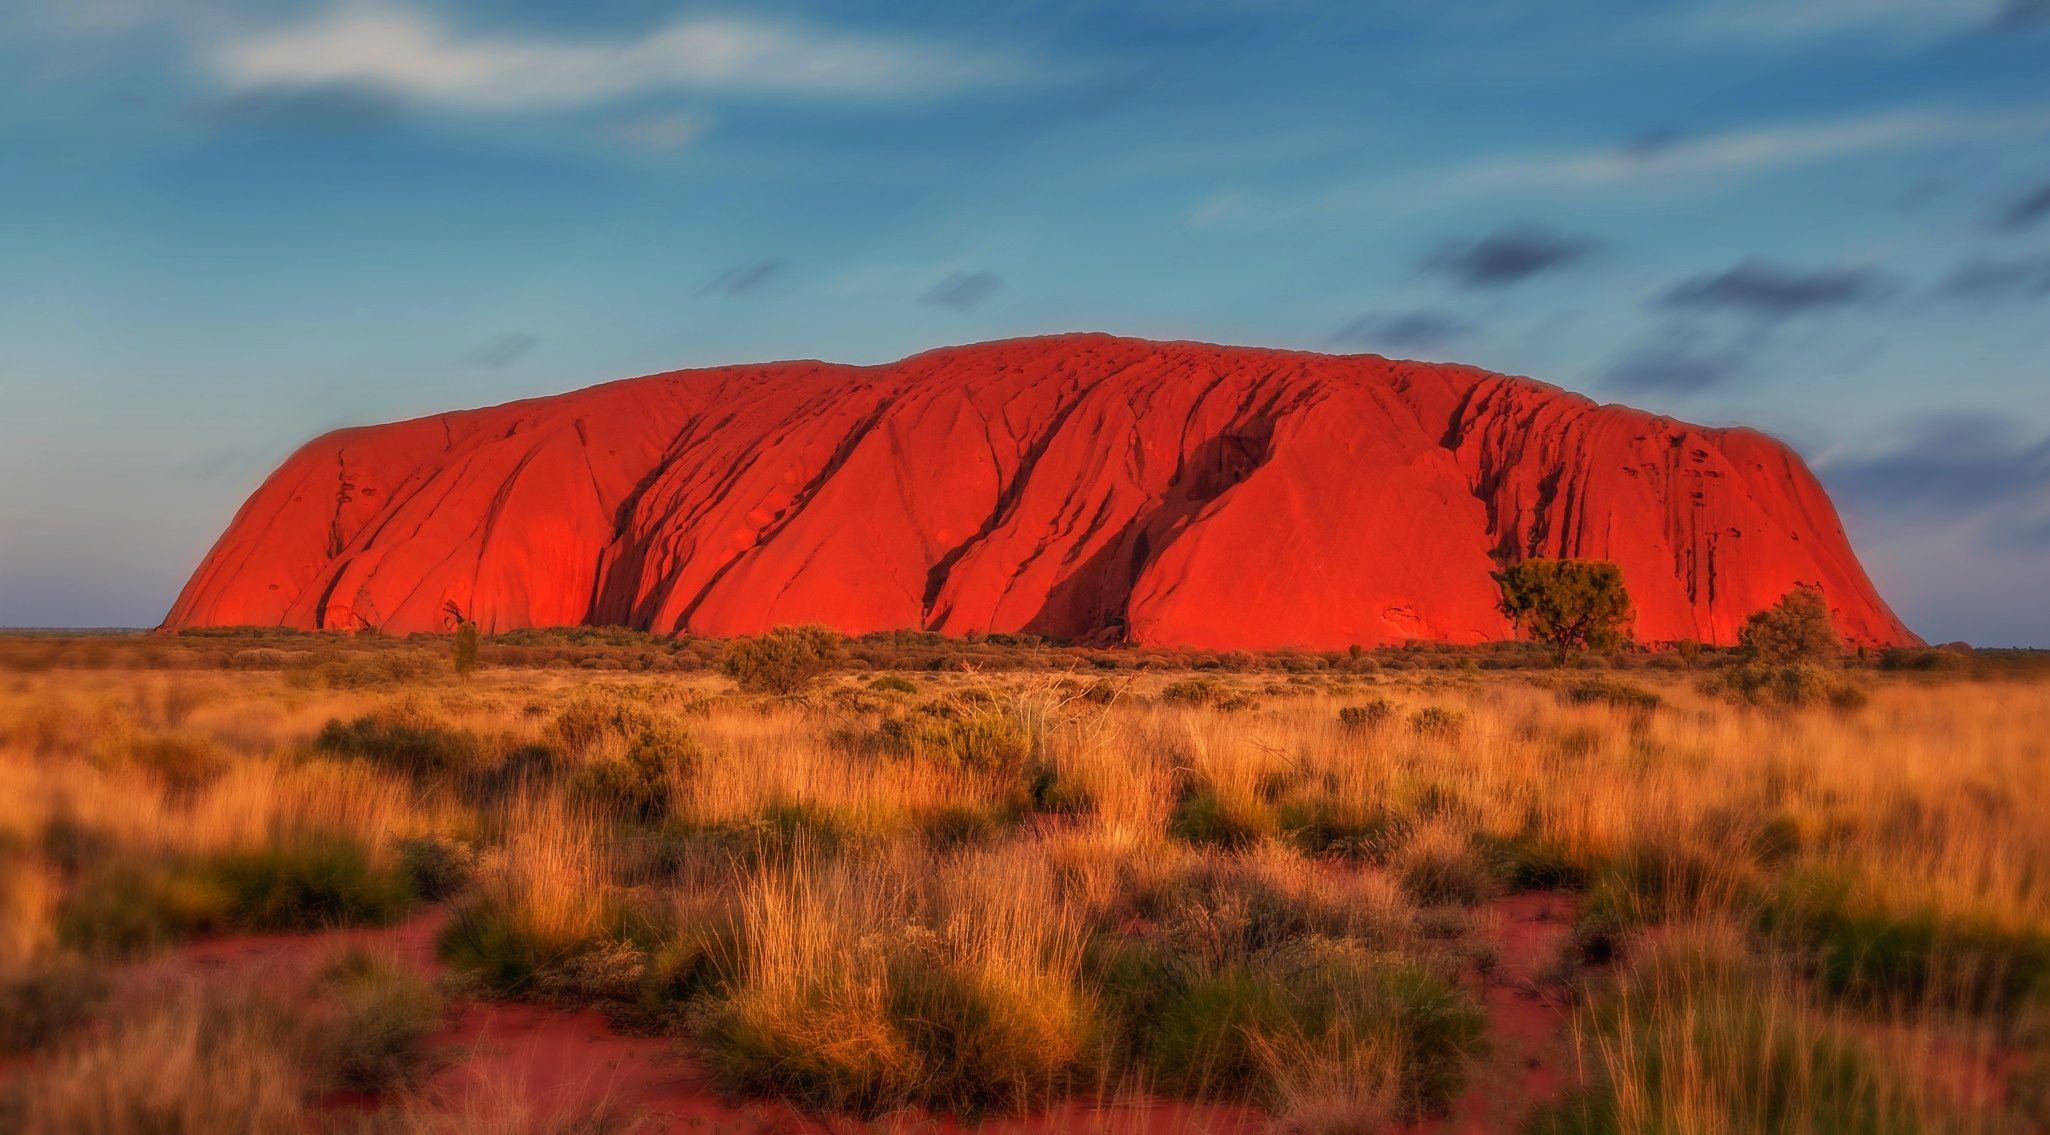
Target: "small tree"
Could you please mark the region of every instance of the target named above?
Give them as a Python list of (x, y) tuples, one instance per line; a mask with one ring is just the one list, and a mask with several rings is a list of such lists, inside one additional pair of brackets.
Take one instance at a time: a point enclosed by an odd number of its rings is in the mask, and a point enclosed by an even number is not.
[(454, 636), (453, 659), (456, 672), (466, 678), (479, 667), (480, 634), (477, 625), (472, 621), (466, 620), (458, 626)]
[(801, 692), (844, 660), (845, 652), (841, 636), (827, 627), (810, 626), (794, 628), (780, 627), (763, 636), (736, 639), (728, 646), (723, 663), (723, 670), (745, 691), (789, 695)]
[(1818, 589), (1804, 585), (1795, 587), (1772, 606), (1751, 615), (1740, 630), (1738, 640), (1747, 661), (1774, 666), (1803, 662), (1823, 662), (1838, 660), (1844, 652), (1844, 646), (1834, 627), (1826, 599)]
[(1574, 650), (1610, 650), (1626, 641), (1634, 614), (1619, 566), (1611, 562), (1590, 560), (1530, 559), (1493, 574), (1503, 593), (1499, 608), (1532, 640), (1549, 644), (1560, 666)]
[(466, 679), (479, 667), (480, 634), (476, 623), (467, 617), (452, 600), (445, 603), (445, 614), (455, 625), (453, 645), (453, 665), (458, 675)]

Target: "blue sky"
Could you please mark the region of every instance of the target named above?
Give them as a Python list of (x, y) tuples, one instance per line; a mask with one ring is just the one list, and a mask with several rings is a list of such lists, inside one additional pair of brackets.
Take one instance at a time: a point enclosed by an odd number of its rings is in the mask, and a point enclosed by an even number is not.
[(2050, 0), (1735, 0), (1697, 3), (1325, 0), (783, 3), (130, 0), (0, 1), (0, 626), (153, 624), (246, 493), (299, 441), (331, 427), (506, 400), (674, 367), (797, 357), (879, 362), (939, 344), (1079, 329), (1472, 362), (1709, 423), (1753, 423), (1791, 440), (1823, 474), (1883, 592), (1926, 637), (2050, 644)]

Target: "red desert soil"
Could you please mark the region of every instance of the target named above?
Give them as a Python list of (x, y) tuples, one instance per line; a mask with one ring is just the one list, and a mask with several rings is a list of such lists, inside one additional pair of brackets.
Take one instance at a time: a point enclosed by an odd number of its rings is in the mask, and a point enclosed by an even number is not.
[(1508, 637), (1490, 570), (1524, 556), (1604, 558), (1620, 564), (1637, 608), (1637, 638), (1729, 643), (1744, 619), (1801, 583), (1821, 588), (1846, 639), (1874, 647), (1915, 641), (1870, 585), (1822, 488), (1791, 449), (1753, 430), (1705, 428), (1470, 367), (1086, 335), (1025, 339), (943, 349), (877, 367), (791, 362), (663, 373), (524, 402), (331, 433), (300, 448), (246, 503), (166, 616), (165, 627), (263, 625), (404, 633), (445, 628), (451, 606), (490, 632), (581, 623), (723, 636), (816, 622), (845, 631), (1025, 632), (1072, 640), (1231, 649), (1489, 641)]
[(1491, 1051), (1469, 1074), (1467, 1086), (1443, 1117), (1436, 1117), (1404, 1129), (1417, 1135), (1481, 1135), (1517, 1131), (1534, 1108), (1557, 1099), (1573, 1086), (1571, 1042), (1564, 1032), (1571, 1007), (1546, 990), (1541, 974), (1556, 960), (1573, 917), (1573, 896), (1550, 892), (1512, 895), (1494, 903), (1488, 911), (1494, 923), (1492, 938), (1499, 950), (1497, 964), (1481, 988)]
[[(965, 1128), (955, 1121), (914, 1114), (893, 1116), (875, 1124), (821, 1120), (780, 1103), (732, 1101), (717, 1093), (702, 1065), (668, 1039), (620, 1034), (599, 1013), (538, 1005), (458, 1000), (429, 1044), (446, 1066), (426, 1085), (427, 1096), (456, 1106), (472, 1094), (503, 1094), (540, 1113), (577, 1111), (601, 1103), (638, 1120), (638, 1133), (836, 1133), (846, 1131), (956, 1132)], [(1565, 1007), (1543, 995), (1536, 978), (1554, 958), (1571, 918), (1570, 895), (1524, 893), (1499, 901), (1482, 917), (1480, 930), (1499, 946), (1498, 964), (1481, 989), (1492, 1047), (1447, 1115), (1407, 1126), (1410, 1135), (1456, 1135), (1514, 1130), (1531, 1109), (1570, 1087)], [(442, 973), (433, 945), (447, 912), (436, 909), (396, 927), (294, 935), (243, 936), (198, 942), (161, 964), (222, 971), (289, 988), (305, 982), (341, 950), (359, 946), (386, 954), (428, 975)], [(1265, 1117), (1252, 1109), (1145, 1100), (1103, 1105), (1076, 1103), (1022, 1117), (993, 1119), (971, 1129), (993, 1135), (1049, 1135), (1060, 1132), (1128, 1133), (1132, 1135), (1246, 1135), (1268, 1129)], [(361, 1106), (362, 1100), (341, 1099), (334, 1106)]]

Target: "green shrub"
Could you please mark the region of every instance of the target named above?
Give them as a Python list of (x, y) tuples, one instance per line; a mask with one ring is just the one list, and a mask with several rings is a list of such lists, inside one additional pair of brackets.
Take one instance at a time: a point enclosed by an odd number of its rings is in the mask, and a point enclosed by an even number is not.
[(829, 810), (813, 802), (785, 800), (764, 804), (755, 815), (743, 821), (724, 823), (694, 830), (691, 835), (726, 856), (743, 863), (782, 862), (802, 849), (830, 855), (849, 837), (843, 822)]
[(1748, 662), (1725, 669), (1710, 685), (1736, 700), (1756, 705), (1802, 708), (1827, 704), (1846, 710), (1860, 708), (1866, 700), (1864, 693), (1835, 668), (1811, 662), (1783, 663)]
[(293, 686), (338, 689), (358, 689), (410, 686), (443, 672), (444, 661), (421, 653), (388, 649), (345, 651), (339, 658), (325, 651), (296, 653), (294, 664), (283, 673), (286, 683)]
[(1922, 647), (1889, 647), (1880, 652), (1878, 666), (1881, 670), (1903, 672), (1933, 672), (1960, 671), (1969, 667), (1969, 658), (1953, 650)]
[(571, 699), (558, 710), (549, 727), (549, 735), (569, 753), (585, 753), (609, 739), (626, 740), (656, 727), (655, 719), (646, 709), (626, 699), (599, 693), (585, 693)]
[(436, 836), (422, 836), (398, 840), (395, 846), (403, 871), (416, 895), (425, 902), (441, 902), (453, 897), (469, 884), (475, 872), (476, 853), (469, 845)]
[(1244, 965), (1263, 952), (1311, 937), (1349, 940), (1377, 946), (1396, 940), (1408, 926), (1412, 909), (1382, 887), (1347, 885), (1337, 880), (1320, 880), (1315, 867), (1295, 861), (1306, 871), (1292, 869), (1284, 853), (1270, 855), (1264, 850), (1248, 854), (1208, 854), (1186, 868), (1130, 895), (1135, 913), (1158, 923), (1148, 935), (1154, 946), (1174, 956), (1177, 964), (1205, 973)]
[(1444, 739), (1455, 739), (1463, 733), (1466, 720), (1464, 713), (1454, 708), (1435, 706), (1427, 706), (1415, 712), (1410, 719), (1410, 728), (1419, 736)]
[(474, 770), (483, 760), (483, 743), (475, 733), (434, 720), (416, 707), (398, 706), (359, 716), (350, 721), (330, 720), (314, 738), (314, 749), (339, 756), (362, 760), (419, 780), (461, 774)]
[(1641, 686), (1619, 679), (1592, 679), (1568, 685), (1561, 693), (1561, 701), (1576, 705), (1605, 704), (1621, 709), (1645, 712), (1657, 710), (1664, 703), (1659, 695)]
[(917, 694), (919, 686), (908, 677), (895, 674), (884, 674), (873, 677), (867, 685), (870, 690), (879, 693)]
[(672, 809), (672, 777), (688, 775), (700, 759), (700, 750), (689, 734), (673, 728), (649, 727), (637, 734), (621, 755), (597, 757), (578, 772), (571, 785), (573, 794), (605, 812), (639, 823), (658, 823), (669, 816)]
[(1160, 692), (1161, 700), (1168, 703), (1195, 706), (1211, 705), (1219, 701), (1223, 694), (1223, 687), (1215, 680), (1202, 677), (1192, 677), (1167, 684)]
[(1102, 1011), (1106, 1050), (1131, 1062), (1144, 1054), (1148, 1031), (1160, 1018), (1167, 1000), (1178, 995), (1188, 977), (1185, 966), (1154, 942), (1114, 930), (1093, 935), (1085, 950), (1084, 969)]
[(838, 633), (823, 627), (782, 628), (761, 636), (735, 639), (728, 647), (722, 663), (723, 670), (743, 691), (788, 696), (802, 692), (846, 660), (844, 641)]
[(1338, 712), (1338, 720), (1343, 727), (1354, 730), (1368, 730), (1379, 728), (1394, 716), (1395, 706), (1385, 699), (1378, 698), (1362, 704), (1342, 707)]
[(66, 897), (58, 912), (59, 935), (66, 944), (91, 953), (129, 956), (198, 934), (225, 931), (317, 930), (341, 925), (390, 923), (408, 911), (417, 898), (404, 870), (373, 867), (361, 845), (340, 837), (309, 836), (276, 846), (228, 853), (210, 859), (156, 865), (112, 864), (83, 878)]
[(235, 927), (260, 931), (307, 931), (347, 925), (391, 923), (409, 911), (418, 899), (403, 869), (374, 867), (362, 845), (344, 837), (306, 836), (282, 845), (222, 855), (206, 865), (205, 872), (228, 898), (228, 915)]
[(999, 707), (979, 707), (962, 712), (949, 709), (927, 710), (885, 720), (880, 729), (880, 739), (888, 750), (918, 759), (931, 760), (965, 769), (989, 771), (1017, 770), (1033, 759), (1037, 748), (1031, 727), (1016, 714)]
[(2026, 1062), (2009, 1075), (2008, 1088), (2015, 1110), (2021, 1119), (2025, 1130), (2050, 1130), (2050, 1046), (2045, 1046), (2027, 1058)]

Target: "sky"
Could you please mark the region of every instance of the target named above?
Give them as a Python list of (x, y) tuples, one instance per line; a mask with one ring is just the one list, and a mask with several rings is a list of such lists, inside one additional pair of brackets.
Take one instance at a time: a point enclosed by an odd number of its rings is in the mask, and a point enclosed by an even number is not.
[(508, 400), (679, 367), (796, 358), (878, 363), (938, 345), (1074, 330), (1468, 362), (1708, 424), (1754, 424), (1793, 443), (1832, 490), (1867, 569), (1908, 624), (1930, 640), (2050, 647), (2050, 0), (1045, 0), (694, 3), (683, 0), (271, 0), (0, 0), (0, 626), (153, 626), (248, 492), (301, 441), (332, 428)]

